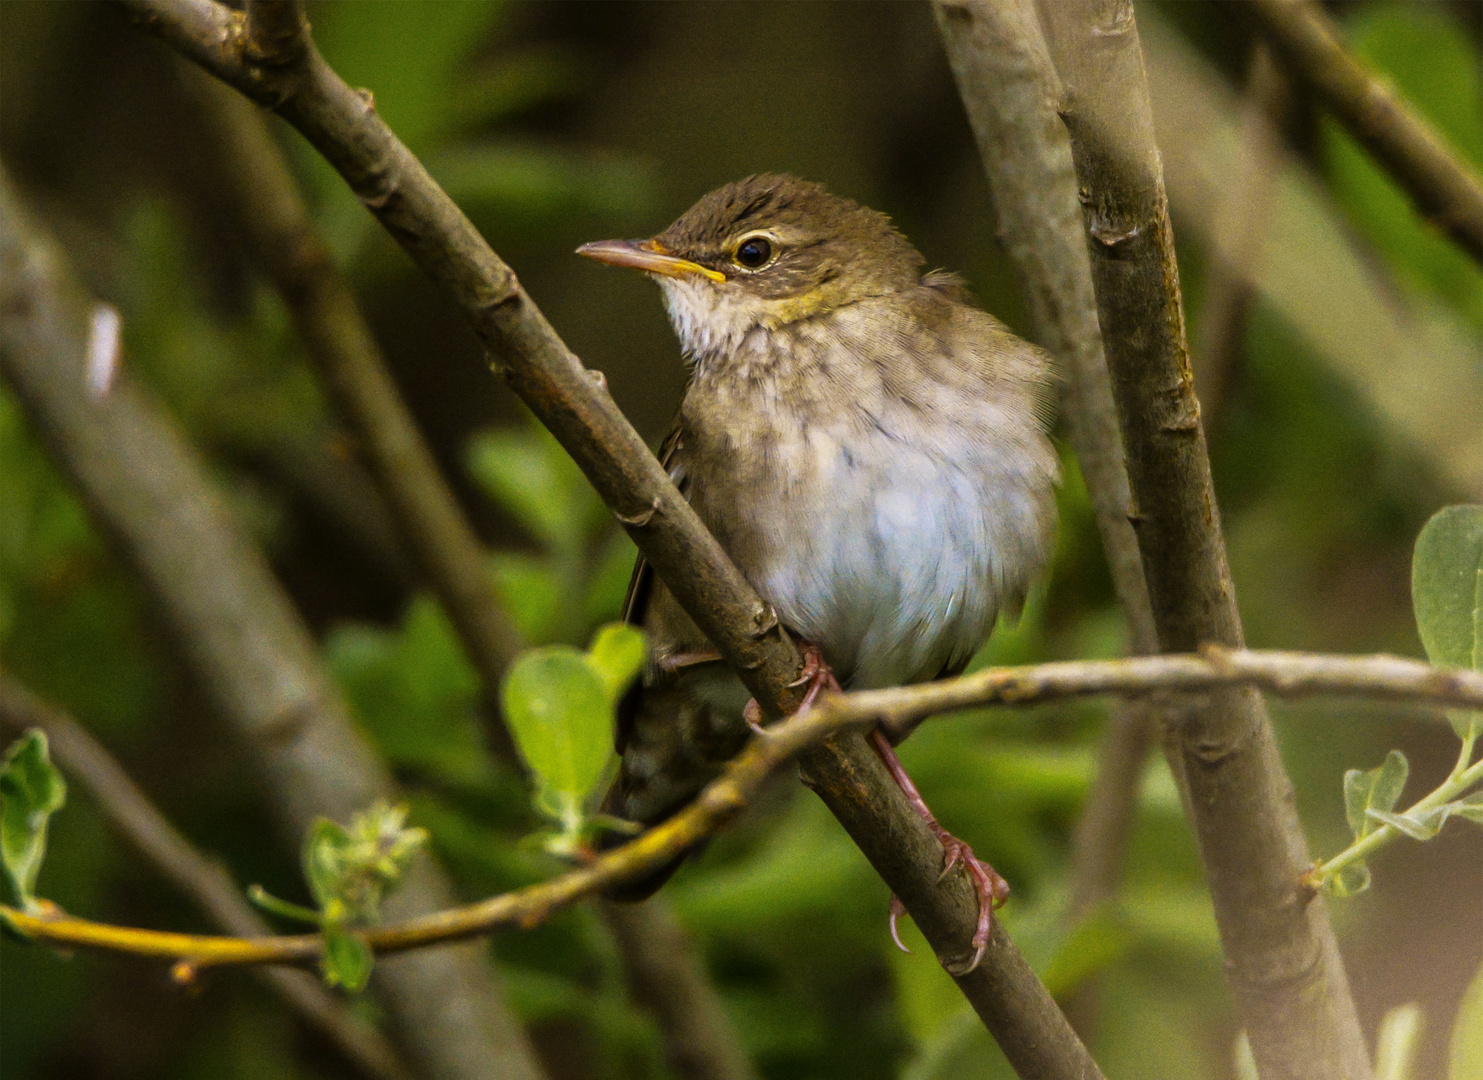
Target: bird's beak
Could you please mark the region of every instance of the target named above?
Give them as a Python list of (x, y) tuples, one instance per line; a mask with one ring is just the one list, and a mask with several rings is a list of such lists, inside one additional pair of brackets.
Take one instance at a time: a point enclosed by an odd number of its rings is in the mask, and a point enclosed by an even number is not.
[(641, 241), (610, 240), (587, 243), (575, 250), (577, 254), (605, 263), (673, 277), (681, 277), (696, 274), (717, 282), (728, 280), (723, 273), (671, 254), (658, 242), (652, 239)]

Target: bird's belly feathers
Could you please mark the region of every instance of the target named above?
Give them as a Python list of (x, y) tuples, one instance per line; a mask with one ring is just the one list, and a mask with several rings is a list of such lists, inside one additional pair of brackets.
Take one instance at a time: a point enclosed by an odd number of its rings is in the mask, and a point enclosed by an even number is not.
[(985, 448), (959, 433), (945, 442), (929, 437), (948, 433), (928, 430), (919, 442), (879, 426), (843, 433), (813, 424), (789, 434), (769, 457), (768, 477), (751, 488), (752, 505), (731, 507), (730, 521), (743, 523), (736, 543), (724, 542), (761, 595), (774, 605), (786, 626), (819, 645), (840, 677), (853, 687), (887, 686), (928, 679), (961, 667), (987, 636), (1001, 607), (1018, 607), (1030, 580), (1043, 563), (1047, 529), (1046, 485), (1038, 461), (1019, 461), (1001, 445), (992, 459)]

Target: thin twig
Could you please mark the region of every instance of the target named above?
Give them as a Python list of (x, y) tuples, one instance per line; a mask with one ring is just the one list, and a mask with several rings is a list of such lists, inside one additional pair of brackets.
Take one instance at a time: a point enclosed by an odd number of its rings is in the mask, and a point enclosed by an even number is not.
[[(135, 784), (113, 756), (74, 719), (44, 703), (4, 671), (0, 669), (0, 728), (13, 738), (30, 727), (46, 732), (52, 758), (67, 772), (81, 782), (116, 827), (172, 885), (191, 898), (218, 928), (237, 937), (262, 937), (272, 933), (268, 923), (247, 903), (224, 868), (195, 849)], [(382, 1080), (409, 1080), (411, 1075), (387, 1039), (306, 972), (274, 968), (258, 969), (257, 976), (307, 1022), (322, 1032), (364, 1075)]]
[[(1057, 0), (1044, 6), (1054, 55), (1065, 89), (1060, 109), (1071, 137), (1104, 341), (1122, 428), (1136, 515), (1134, 519), (1161, 646), (1172, 652), (1215, 643), (1238, 649), (1243, 643), (1190, 367), (1177, 267), (1136, 22), (1128, 1)], [(1271, 1078), (1365, 1080), (1370, 1074), (1367, 1053), (1324, 902), (1302, 903), (1295, 881), (1310, 860), (1264, 703), (1249, 690), (1212, 694), (1203, 707), (1188, 709), (1177, 730), (1176, 766), (1183, 768), (1187, 798), (1225, 952), (1228, 982), (1263, 1076)]]
[(1283, 61), (1324, 103), (1346, 129), (1410, 196), (1419, 212), (1483, 265), (1483, 183), (1459, 158), (1455, 151), (1391, 86), (1367, 69), (1341, 42), (1332, 23), (1319, 6), (1306, 0), (1255, 0), (1248, 8)]
[[(384, 763), (358, 732), (304, 625), (268, 565), (206, 479), (203, 467), (158, 405), (123, 370), (104, 398), (86, 395), (85, 346), (93, 303), (72, 276), (60, 251), (28, 221), (0, 175), (0, 367), (41, 440), (74, 483), (92, 515), (143, 580), (188, 664), (220, 716), (230, 724), (263, 776), (280, 829), (294, 845), (319, 814), (343, 821), (378, 798), (394, 798), (394, 785)], [(543, 1075), (523, 1031), (502, 1001), (494, 973), (478, 950), (434, 950), (379, 966), (373, 984), (411, 1062), (426, 1074), (479, 1080)], [(402, 890), (391, 901), (394, 914), (443, 909), (452, 901), (452, 887), (430, 858), (415, 860)]]
[[(821, 741), (878, 723), (898, 730), (932, 715), (987, 705), (1022, 707), (1092, 695), (1196, 695), (1241, 686), (1257, 687), (1289, 699), (1329, 694), (1483, 709), (1483, 674), (1462, 669), (1440, 669), (1422, 662), (1386, 655), (1357, 656), (1209, 648), (1200, 653), (992, 668), (938, 683), (831, 695), (755, 737), (693, 803), (667, 821), (577, 870), (526, 889), (363, 932), (364, 941), (377, 953), (399, 952), (503, 929), (539, 925), (555, 911), (601, 889), (644, 875), (713, 834), (742, 811), (772, 772)], [(38, 917), (0, 907), (18, 929), (41, 940), (185, 960), (184, 978), (207, 966), (272, 963), (305, 963), (317, 960), (323, 941), (313, 934), (250, 940), (141, 931), (55, 915)], [(1297, 891), (1306, 866), (1294, 872), (1290, 885)]]
[[(598, 380), (567, 350), (508, 268), (375, 113), (371, 97), (346, 87), (310, 45), (303, 64), (274, 70), (253, 64), (243, 49), (245, 17), (209, 0), (124, 0), (142, 23), (217, 76), (285, 117), (320, 151), (413, 259), (455, 298), (491, 353), (495, 368), (566, 448), (682, 606), (732, 665), (769, 717), (789, 715), (802, 699), (795, 681), (802, 661), (771, 609), (760, 600), (702, 524)], [(943, 850), (862, 739), (852, 733), (810, 750), (801, 764), (820, 795), (910, 912), (939, 956), (958, 957), (977, 922), (977, 897), (965, 877), (956, 874), (938, 882)], [(1022, 1074), (1050, 1076), (1096, 1075), (1095, 1067), (1044, 988), (1003, 933), (997, 933), (982, 966), (958, 983)]]

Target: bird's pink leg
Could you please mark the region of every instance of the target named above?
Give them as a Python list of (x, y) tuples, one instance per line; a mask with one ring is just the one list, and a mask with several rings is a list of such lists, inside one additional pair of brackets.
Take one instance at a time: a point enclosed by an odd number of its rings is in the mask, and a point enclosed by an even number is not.
[[(899, 760), (892, 746), (879, 729), (873, 729), (868, 737), (870, 743), (915, 811), (925, 822), (944, 848), (944, 864), (939, 880), (956, 866), (962, 865), (971, 878), (979, 899), (979, 919), (971, 942), (974, 948), (973, 957), (966, 967), (953, 973), (961, 975), (970, 972), (978, 966), (986, 950), (992, 924), (992, 910), (1008, 898), (1010, 891), (1008, 883), (988, 864), (978, 859), (968, 845), (951, 834), (937, 821)], [(893, 895), (890, 921), (893, 939), (901, 946), (896, 930), (896, 919), (905, 910)]]
[[(1009, 884), (992, 867), (975, 856), (970, 846), (948, 832), (936, 819), (883, 733), (878, 728), (872, 730), (867, 739), (914, 810), (925, 822), (944, 849), (944, 862), (939, 880), (959, 864), (969, 873), (979, 900), (979, 917), (971, 943), (975, 950), (969, 963), (954, 974), (967, 974), (978, 966), (986, 950), (992, 926), (992, 911), (1009, 897)], [(825, 689), (840, 692), (841, 687), (818, 647), (808, 642), (801, 642), (804, 664), (800, 677), (791, 685), (808, 687), (798, 712), (808, 709)], [(894, 894), (890, 903), (889, 923), (891, 935), (897, 946), (907, 951), (899, 936), (896, 921), (907, 911)], [(753, 700), (748, 702), (744, 715), (754, 731), (762, 735), (760, 706)]]
[[(789, 687), (809, 686), (796, 713), (801, 713), (812, 707), (821, 692), (827, 689), (842, 693), (841, 687), (817, 645), (805, 641), (800, 643), (803, 660), (803, 667), (800, 675)], [(761, 724), (762, 715), (760, 707), (755, 699), (750, 699), (743, 711), (743, 717), (755, 734), (764, 735), (765, 731)]]

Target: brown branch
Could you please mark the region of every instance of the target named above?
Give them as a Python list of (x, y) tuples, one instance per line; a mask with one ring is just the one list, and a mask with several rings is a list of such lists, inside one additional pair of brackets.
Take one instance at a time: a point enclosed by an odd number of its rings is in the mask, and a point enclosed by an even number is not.
[[(364, 941), (378, 954), (401, 952), (509, 928), (528, 928), (593, 892), (645, 875), (712, 835), (742, 811), (773, 771), (822, 742), (877, 723), (896, 731), (934, 715), (988, 705), (1019, 707), (1094, 695), (1200, 695), (1240, 686), (1256, 687), (1287, 698), (1338, 695), (1483, 709), (1483, 674), (1386, 655), (1351, 656), (1207, 648), (1200, 653), (992, 668), (943, 682), (831, 695), (755, 737), (693, 803), (669, 820), (574, 871), (535, 886), (363, 932)], [(44, 941), (186, 960), (184, 978), (207, 966), (274, 963), (307, 963), (318, 959), (323, 940), (312, 934), (250, 940), (142, 931), (53, 915), (33, 916), (6, 907), (0, 909), (18, 929)], [(1008, 1023), (1039, 1024), (1033, 1014), (1006, 1007)], [(974, 988), (993, 995), (1019, 992), (1013, 982)], [(989, 952), (1012, 947), (998, 931)], [(1307, 867), (1294, 872), (1292, 884), (1296, 890)]]
[(246, 0), (248, 46), (255, 61), (266, 66), (288, 66), (301, 61), (308, 43), (308, 25), (299, 0)]
[[(1062, 385), (1061, 406), (1071, 444), (1079, 461), (1134, 654), (1151, 654), (1159, 648), (1141, 558), (1129, 516), (1131, 497), (1078, 206), (1076, 181), (1068, 135), (1054, 108), (1059, 89), (1032, 0), (938, 0), (933, 9), (991, 188), (1000, 238), (1015, 265), (1027, 297), (1036, 339), (1062, 361), (1068, 376)], [(1070, 890), (1072, 913), (1085, 914), (1116, 892), (1147, 753), (1159, 730), (1160, 716), (1146, 703), (1120, 704), (1111, 711), (1097, 755), (1095, 772), (1073, 835)], [(1064, 1004), (1082, 1035), (1091, 1031), (1095, 989), (1088, 980)]]
[(937, 23), (988, 177), (998, 220), (998, 235), (1014, 265), (1028, 301), (1036, 340), (1062, 362), (1069, 377), (1063, 382), (1061, 405), (1069, 437), (1084, 476), (1116, 591), (1129, 627), (1132, 653), (1154, 653), (1158, 646), (1138, 544), (1129, 520), (1131, 498), (1112, 390), (1104, 358), (1090, 267), (1076, 201), (1076, 182), (1068, 137), (1052, 105), (1058, 86), (1031, 0), (939, 0), (934, 5)]
[[(1071, 138), (1106, 351), (1122, 428), (1136, 513), (1135, 521), (1161, 647), (1187, 651), (1207, 642), (1240, 648), (1242, 637), (1192, 381), (1172, 236), (1136, 26), (1128, 1), (1058, 0), (1043, 7), (1064, 89), (1061, 110)], [(1294, 882), (1310, 860), (1265, 707), (1255, 693), (1235, 691), (1212, 695), (1204, 707), (1187, 711), (1177, 730), (1176, 766), (1183, 768), (1193, 822), (1225, 952), (1229, 985), (1264, 1077), (1367, 1079), (1371, 1069), (1323, 900), (1304, 905)]]
[(654, 1016), (665, 1041), (667, 1062), (675, 1075), (685, 1080), (757, 1080), (758, 1075), (747, 1056), (692, 943), (661, 897), (653, 897), (641, 903), (600, 902), (600, 910), (622, 958), (630, 996)]
[[(13, 738), (32, 727), (46, 733), (52, 759), (81, 783), (116, 827), (169, 882), (194, 901), (206, 916), (222, 930), (237, 937), (264, 937), (271, 932), (267, 923), (245, 900), (224, 868), (195, 849), (149, 800), (107, 750), (72, 718), (38, 699), (16, 680), (0, 669), (0, 728)], [(363, 1075), (381, 1080), (409, 1080), (411, 1075), (385, 1037), (359, 1017), (309, 973), (275, 968), (258, 969), (257, 976), (302, 1018), (325, 1035)]]
[(1330, 20), (1319, 6), (1306, 0), (1256, 0), (1248, 7), (1265, 36), (1292, 72), (1318, 96), (1346, 129), (1411, 198), (1419, 212), (1483, 265), (1483, 185), (1446, 142), (1393, 88), (1370, 71), (1344, 47)]
[[(265, 778), (279, 825), (294, 844), (318, 814), (344, 820), (379, 797), (394, 798), (394, 786), (385, 767), (355, 729), (339, 693), (321, 666), (313, 641), (266, 563), (205, 479), (201, 465), (156, 403), (123, 372), (102, 398), (83, 393), (87, 337), (93, 303), (76, 283), (59, 251), (25, 219), (4, 178), (0, 176), (0, 372), (12, 386), (39, 437), (73, 481), (93, 516), (145, 583), (203, 689), (243, 742)], [(477, 950), (437, 950), (380, 966), (375, 984), (411, 1061), (428, 1074), (472, 1078), (542, 1075), (521, 1030), (502, 1002), (493, 975)], [(446, 908), (452, 889), (429, 858), (415, 861), (403, 890), (392, 902), (394, 915)]]
[[(566, 448), (675, 596), (736, 670), (770, 718), (789, 714), (802, 699), (794, 681), (802, 662), (768, 606), (756, 596), (616, 407), (604, 387), (565, 347), (507, 267), (375, 113), (370, 97), (346, 87), (310, 45), (302, 65), (278, 69), (253, 64), (244, 50), (244, 16), (206, 0), (124, 0), (142, 23), (217, 76), (285, 117), (320, 151), (419, 266), (455, 298), (490, 351), (497, 371)], [(938, 884), (942, 849), (861, 738), (849, 734), (810, 751), (803, 763), (818, 792), (911, 913), (940, 957), (960, 955), (976, 924), (977, 900), (968, 882), (957, 874)], [(959, 984), (1000, 1041), (1009, 1059), (1024, 1075), (1096, 1075), (1094, 1066), (1045, 990), (1003, 933), (997, 934), (983, 965)]]

